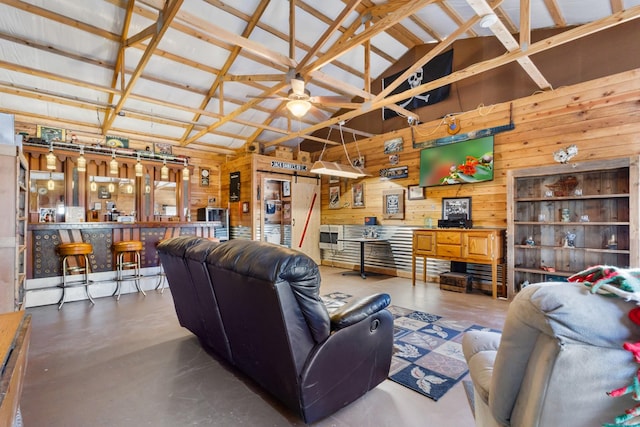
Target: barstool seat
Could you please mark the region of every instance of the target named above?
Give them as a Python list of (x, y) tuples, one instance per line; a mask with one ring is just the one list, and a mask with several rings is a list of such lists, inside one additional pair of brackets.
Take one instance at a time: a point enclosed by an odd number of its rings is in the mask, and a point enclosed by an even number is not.
[[(62, 243), (57, 246), (57, 251), (62, 257), (62, 265), (63, 281), (61, 285), (62, 293), (58, 308), (60, 310), (65, 302), (66, 289), (70, 287), (80, 286), (84, 286), (88, 298), (91, 303), (95, 304), (88, 287), (90, 283), (88, 277), (90, 266), (88, 257), (93, 251), (92, 244), (81, 242), (76, 243)], [(75, 273), (83, 273), (83, 279), (69, 282), (68, 275)], [(69, 257), (75, 257), (77, 264), (69, 266)]]
[[(131, 240), (115, 242), (112, 246), (114, 252), (116, 256), (116, 278), (117, 286), (114, 295), (117, 295), (117, 300), (119, 300), (121, 293), (121, 282), (127, 280), (134, 280), (137, 290), (146, 296), (146, 294), (140, 286), (141, 268), (140, 253), (143, 249), (143, 241)], [(124, 270), (133, 269), (133, 275), (124, 277)], [(124, 256), (128, 253), (133, 255), (133, 261), (126, 261)]]

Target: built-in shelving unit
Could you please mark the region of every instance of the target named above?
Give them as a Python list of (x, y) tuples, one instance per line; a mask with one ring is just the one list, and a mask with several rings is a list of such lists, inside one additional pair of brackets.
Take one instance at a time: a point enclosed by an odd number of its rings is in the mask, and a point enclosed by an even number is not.
[(0, 223), (0, 293), (2, 294), (0, 312), (13, 311), (19, 309), (23, 301), (26, 276), (27, 252), (27, 233), (28, 169), (26, 160), (15, 145), (0, 145), (0, 176), (5, 184), (0, 191), (0, 197), (5, 203), (5, 215)]
[(638, 189), (638, 157), (628, 158), (576, 163), (508, 171), (508, 247), (507, 251), (508, 267), (508, 285), (510, 296), (528, 284), (545, 281), (563, 281), (573, 274), (594, 265), (611, 265), (621, 267), (639, 267), (638, 216), (640, 211)]

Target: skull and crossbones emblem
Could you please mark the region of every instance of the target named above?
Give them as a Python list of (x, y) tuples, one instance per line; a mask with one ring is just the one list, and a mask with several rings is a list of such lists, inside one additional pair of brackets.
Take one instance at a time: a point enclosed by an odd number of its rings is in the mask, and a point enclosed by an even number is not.
[[(407, 82), (410, 86), (411, 90), (421, 85), (423, 81), (423, 68), (421, 67), (413, 73), (408, 77)], [(426, 103), (428, 103), (430, 94), (424, 95), (416, 95), (399, 104), (403, 108), (410, 104), (414, 98), (424, 101)]]

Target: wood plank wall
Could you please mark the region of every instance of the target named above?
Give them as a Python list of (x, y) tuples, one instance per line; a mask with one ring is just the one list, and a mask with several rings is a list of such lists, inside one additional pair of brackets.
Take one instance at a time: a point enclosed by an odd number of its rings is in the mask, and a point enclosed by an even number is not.
[[(420, 149), (412, 148), (412, 133), (410, 127), (364, 140), (346, 145), (349, 156), (355, 158), (359, 150), (365, 157), (366, 169), (374, 175), (358, 181), (342, 179), (340, 183), (341, 205), (340, 209), (330, 209), (328, 201), (329, 187), (339, 184), (329, 184), (328, 178), (322, 179), (322, 224), (362, 224), (364, 216), (375, 216), (382, 225), (424, 226), (430, 217), (434, 226), (441, 215), (442, 197), (472, 197), (472, 211), (474, 227), (506, 227), (506, 173), (508, 169), (556, 164), (553, 159), (553, 152), (576, 143), (580, 152), (571, 162), (587, 160), (624, 157), (640, 153), (640, 68), (630, 71), (579, 84), (529, 96), (506, 103), (484, 106), (458, 115), (463, 133), (507, 124), (511, 110), (516, 129), (496, 135), (494, 156), (495, 170), (494, 180), (490, 182), (426, 188), (424, 200), (407, 200), (405, 191), (405, 220), (382, 220), (382, 194), (384, 190), (396, 189), (418, 184)], [(399, 154), (399, 166), (409, 166), (409, 178), (382, 181), (378, 175), (380, 169), (391, 167), (388, 156), (384, 154), (384, 142), (397, 137), (403, 137), (404, 149)], [(417, 143), (447, 136), (445, 126), (438, 120), (420, 125), (414, 129), (413, 136)], [(351, 188), (354, 182), (365, 182), (365, 208), (351, 209)], [(326, 149), (323, 159), (345, 161), (343, 147), (336, 146)], [(345, 133), (345, 141), (353, 141), (352, 135)]]

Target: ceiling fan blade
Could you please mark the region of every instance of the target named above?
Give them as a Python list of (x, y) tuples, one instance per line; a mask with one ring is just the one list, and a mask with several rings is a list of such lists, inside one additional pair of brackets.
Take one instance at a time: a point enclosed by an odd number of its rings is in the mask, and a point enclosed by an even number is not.
[(246, 95), (247, 98), (262, 99), (271, 99), (288, 100), (288, 98), (280, 96), (274, 95), (265, 96), (255, 95)]
[(335, 101), (330, 100), (326, 100), (326, 98), (332, 98), (330, 97), (311, 97), (310, 100), (311, 103), (323, 106), (330, 107), (342, 108), (347, 109), (357, 109), (362, 107), (362, 103), (354, 103), (344, 99), (343, 97), (340, 101), (340, 97), (335, 97)]

